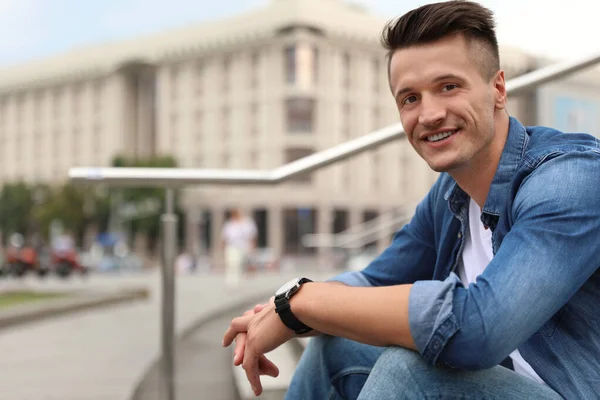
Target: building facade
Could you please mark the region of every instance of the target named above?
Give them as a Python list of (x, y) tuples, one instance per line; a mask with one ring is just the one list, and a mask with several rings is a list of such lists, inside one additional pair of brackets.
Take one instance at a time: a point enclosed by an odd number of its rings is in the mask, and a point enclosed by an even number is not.
[[(0, 181), (59, 182), (66, 180), (70, 166), (109, 166), (113, 155), (144, 156), (173, 154), (183, 168), (238, 169), (271, 169), (398, 122), (397, 110), (388, 90), (385, 54), (378, 41), (385, 21), (371, 15), (367, 10), (340, 0), (272, 0), (267, 6), (237, 17), (118, 43), (90, 47), (44, 60), (0, 71)], [(413, 204), (423, 196), (437, 177), (406, 143), (401, 140), (274, 187), (243, 187), (205, 186), (186, 189), (182, 200), (186, 215), (186, 247), (193, 252), (218, 254), (220, 231), (228, 208), (240, 207), (253, 214), (259, 226), (259, 246), (272, 248), (277, 253), (311, 253), (299, 243), (303, 233), (336, 233), (394, 209)], [(509, 112), (528, 125), (548, 118), (546, 92), (537, 90), (509, 99)], [(508, 79), (538, 68), (540, 61), (515, 49), (501, 48), (501, 60)], [(378, 241), (379, 248), (388, 243), (391, 232), (384, 233)], [(551, 90), (559, 94), (562, 85), (556, 82)]]

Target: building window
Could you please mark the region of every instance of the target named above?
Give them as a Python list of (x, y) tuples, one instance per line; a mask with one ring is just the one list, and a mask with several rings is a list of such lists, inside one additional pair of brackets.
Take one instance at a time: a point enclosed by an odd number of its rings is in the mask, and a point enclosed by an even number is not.
[(351, 67), (352, 69), (351, 57), (349, 53), (344, 53), (343, 58), (343, 83), (342, 81), (343, 86), (347, 89), (351, 87)]
[(103, 102), (104, 82), (103, 80), (97, 80), (93, 85), (94, 107), (94, 112), (99, 113), (103, 104)]
[(380, 185), (380, 178), (379, 174), (380, 164), (380, 155), (378, 150), (375, 150), (370, 154), (371, 160), (372, 185), (373, 189), (379, 189)]
[(287, 99), (285, 104), (286, 108), (287, 131), (291, 133), (305, 133), (314, 131), (315, 107), (315, 99), (299, 98), (294, 98), (292, 99)]
[(203, 93), (204, 66), (202, 62), (198, 62), (196, 65), (196, 95), (200, 97)]
[(73, 130), (72, 147), (72, 149), (74, 157), (74, 163), (78, 165), (80, 163), (83, 149), (81, 147), (81, 131), (76, 126)]
[(196, 139), (198, 143), (202, 142), (203, 124), (203, 111), (199, 109), (196, 113), (196, 125), (195, 123), (196, 129)]
[(76, 84), (72, 89), (72, 109), (73, 115), (76, 119), (77, 118), (80, 112), (80, 107), (82, 99), (82, 89), (81, 84)]
[(57, 87), (52, 93), (52, 103), (53, 109), (52, 114), (54, 118), (55, 119), (56, 119), (60, 116), (61, 106), (60, 101), (61, 103), (61, 90)]
[(35, 92), (34, 94), (33, 105), (33, 112), (34, 122), (38, 123), (39, 124), (43, 116), (43, 93), (41, 92)]
[(227, 140), (230, 136), (230, 108), (226, 106), (225, 105), (222, 109), (221, 113), (222, 115), (221, 119), (223, 122), (223, 139)]
[(344, 139), (349, 139), (352, 137), (351, 126), (351, 115), (352, 117), (351, 110), (352, 112), (350, 103), (346, 102), (343, 104), (342, 117), (342, 134)]
[(21, 93), (17, 95), (16, 102), (16, 119), (19, 126), (21, 126), (23, 122), (24, 111), (25, 107), (25, 93)]
[(231, 69), (231, 57), (227, 56), (223, 61), (223, 67), (222, 65), (223, 75), (223, 79), (222, 84), (224, 92), (229, 90), (229, 84)]
[(250, 161), (250, 167), (255, 169), (259, 168), (259, 158), (258, 151), (254, 150), (252, 150), (249, 155)]
[(250, 87), (251, 89), (255, 89), (258, 85), (259, 77), (259, 61), (260, 61), (258, 52), (253, 52), (251, 55), (250, 61), (251, 65), (251, 71)]
[(284, 53), (284, 61), (285, 75), (286, 83), (291, 84), (296, 83), (296, 46), (290, 46), (285, 48)]
[(381, 71), (381, 64), (379, 59), (374, 59), (373, 62), (373, 70), (372, 74), (373, 84), (373, 92), (375, 93), (379, 93), (381, 88), (380, 85), (381, 79), (380, 75)]
[[(286, 163), (289, 163), (308, 156), (314, 153), (314, 150), (311, 148), (288, 148), (285, 153), (285, 157)], [(291, 181), (299, 183), (310, 183), (312, 178), (312, 172), (302, 174), (290, 179)]]
[(312, 69), (313, 81), (316, 85), (317, 84), (319, 79), (319, 51), (317, 47), (315, 46), (312, 51), (313, 52)]
[(172, 65), (170, 68), (169, 72), (169, 76), (171, 92), (171, 96), (172, 100), (177, 98), (179, 93), (178, 89), (179, 83), (180, 69), (179, 65)]
[(179, 131), (179, 117), (177, 113), (173, 112), (170, 117), (170, 123), (171, 127), (170, 131), (171, 141), (171, 148), (173, 151), (177, 151), (178, 147), (179, 134), (178, 129)]
[(252, 137), (257, 137), (259, 133), (258, 120), (259, 122), (259, 108), (257, 103), (253, 102), (250, 107), (249, 117), (250, 119), (250, 133)]
[(93, 133), (92, 131), (93, 139), (92, 139), (94, 152), (96, 155), (98, 160), (100, 154), (102, 154), (102, 144), (101, 127), (99, 123), (95, 122), (93, 126)]
[(400, 148), (399, 155), (399, 159), (398, 161), (400, 165), (399, 171), (400, 179), (399, 185), (400, 187), (400, 191), (408, 191), (410, 184), (409, 178), (410, 168), (410, 160), (407, 153), (410, 149), (409, 150), (405, 144)]
[(380, 111), (379, 107), (374, 107), (372, 111), (372, 128), (373, 130), (377, 130), (382, 128), (381, 123)]

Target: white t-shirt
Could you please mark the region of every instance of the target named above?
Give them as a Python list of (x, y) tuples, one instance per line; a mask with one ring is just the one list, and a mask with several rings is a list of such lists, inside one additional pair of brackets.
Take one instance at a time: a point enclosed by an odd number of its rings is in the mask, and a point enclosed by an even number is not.
[[(458, 274), (465, 287), (476, 280), (477, 276), (483, 272), (493, 257), (492, 240), (492, 233), (490, 229), (486, 229), (481, 221), (481, 213), (480, 208), (476, 202), (471, 198), (469, 208), (469, 229), (465, 237), (465, 241), (462, 254), (463, 262), (458, 268)], [(509, 355), (513, 362), (514, 371), (517, 373), (535, 380), (541, 383), (546, 384), (527, 362), (523, 358), (517, 349)]]
[(257, 229), (253, 220), (249, 218), (243, 218), (239, 220), (229, 220), (224, 224), (222, 232), (222, 238), (227, 246), (230, 246), (236, 248), (245, 252), (249, 250), (252, 242), (255, 238), (257, 234)]

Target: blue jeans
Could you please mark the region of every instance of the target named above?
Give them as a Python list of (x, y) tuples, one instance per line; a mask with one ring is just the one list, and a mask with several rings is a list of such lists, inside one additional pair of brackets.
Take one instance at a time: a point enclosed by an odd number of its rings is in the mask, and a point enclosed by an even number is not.
[(481, 371), (463, 371), (440, 366), (432, 366), (426, 363), (417, 352), (398, 347), (375, 347), (337, 337), (323, 335), (311, 339), (298, 365), (286, 396), (286, 400), (326, 400), (351, 399), (368, 400), (411, 399), (562, 399), (559, 395), (548, 387), (501, 366)]

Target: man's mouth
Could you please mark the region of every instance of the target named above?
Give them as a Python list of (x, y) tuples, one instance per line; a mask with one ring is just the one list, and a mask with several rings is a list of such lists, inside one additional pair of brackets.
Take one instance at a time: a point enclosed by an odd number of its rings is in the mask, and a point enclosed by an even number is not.
[(427, 137), (427, 141), (432, 142), (437, 142), (447, 138), (458, 132), (458, 128), (457, 130), (454, 130), (443, 132)]

